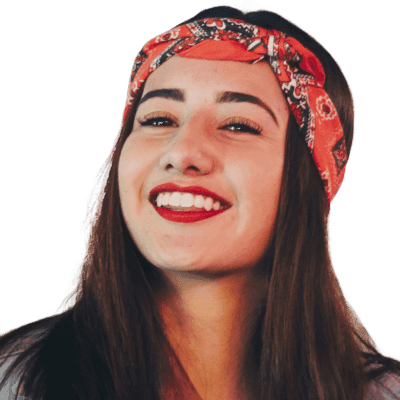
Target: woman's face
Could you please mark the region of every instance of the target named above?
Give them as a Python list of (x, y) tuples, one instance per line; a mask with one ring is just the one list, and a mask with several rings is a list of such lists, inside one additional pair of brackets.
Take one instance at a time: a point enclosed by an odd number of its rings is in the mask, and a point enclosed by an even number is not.
[[(266, 62), (260, 62), (252, 65), (240, 62), (191, 59), (175, 56), (163, 64), (150, 75), (145, 84), (141, 102), (137, 110), (132, 132), (124, 144), (119, 162), (118, 179), (123, 216), (134, 241), (143, 255), (155, 266), (165, 270), (196, 272), (204, 274), (227, 272), (255, 265), (261, 258), (268, 244), (276, 215), (284, 160), (285, 140), (289, 110), (274, 73)], [(152, 188), (165, 183), (174, 183), (182, 187), (197, 186), (210, 190), (231, 204), (229, 208), (211, 217), (193, 222), (178, 222), (167, 219), (157, 212), (149, 197)], [(145, 99), (147, 93), (162, 89), (174, 89), (174, 97), (166, 97), (166, 91)], [(195, 196), (185, 195), (185, 201), (197, 200)], [(225, 92), (243, 93), (254, 97), (231, 94)]]

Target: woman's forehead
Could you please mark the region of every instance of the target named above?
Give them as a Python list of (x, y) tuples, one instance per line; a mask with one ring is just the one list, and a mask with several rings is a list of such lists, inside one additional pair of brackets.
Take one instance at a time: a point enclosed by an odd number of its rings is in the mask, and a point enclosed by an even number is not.
[(260, 62), (256, 64), (250, 64), (246, 62), (227, 60), (210, 60), (187, 58), (177, 55), (172, 57), (151, 73), (146, 83), (157, 84), (161, 82), (167, 82), (171, 80), (181, 80), (187, 82), (193, 80), (206, 80), (218, 78), (218, 80), (214, 80), (209, 83), (218, 84), (226, 84), (230, 82), (233, 84), (248, 84), (254, 82), (258, 82), (262, 79), (274, 79), (278, 85), (278, 82), (271, 68), (267, 62)]
[(259, 97), (268, 102), (273, 101), (280, 108), (286, 108), (287, 104), (277, 79), (271, 68), (267, 62), (260, 62), (255, 64), (251, 64), (244, 62), (220, 60), (205, 60), (173, 56), (154, 71), (150, 75), (145, 83), (142, 99), (149, 92), (154, 90), (163, 88), (178, 89), (182, 92), (184, 97), (189, 97), (200, 92), (207, 96), (212, 96), (214, 99), (224, 91), (241, 92)]

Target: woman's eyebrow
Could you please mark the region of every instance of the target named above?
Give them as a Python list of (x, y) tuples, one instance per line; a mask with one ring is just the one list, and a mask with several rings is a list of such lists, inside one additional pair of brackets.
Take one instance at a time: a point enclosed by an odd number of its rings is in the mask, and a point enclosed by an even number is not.
[[(279, 126), (276, 116), (269, 106), (262, 101), (262, 100), (255, 96), (239, 92), (224, 91), (217, 93), (215, 102), (218, 103), (243, 102), (248, 102), (260, 106), (270, 114), (276, 124)], [(183, 91), (178, 89), (157, 89), (148, 92), (142, 97), (138, 104), (138, 106), (140, 105), (149, 99), (154, 97), (158, 97), (175, 100), (175, 101), (184, 102), (185, 100), (185, 96)]]

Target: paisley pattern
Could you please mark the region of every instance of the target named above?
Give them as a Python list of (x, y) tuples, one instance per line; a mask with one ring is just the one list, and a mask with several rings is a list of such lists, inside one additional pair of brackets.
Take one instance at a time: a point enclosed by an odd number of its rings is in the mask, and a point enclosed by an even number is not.
[(345, 168), (348, 159), (342, 127), (336, 108), (324, 88), (325, 73), (319, 59), (295, 39), (275, 30), (268, 30), (233, 18), (207, 18), (176, 27), (147, 42), (136, 58), (133, 66), (123, 120), (125, 121), (136, 93), (151, 73), (167, 60), (176, 54), (182, 57), (215, 60), (228, 60), (254, 63), (264, 59), (268, 61), (278, 80), (282, 90), (321, 176), (329, 204), (338, 190), (343, 180)]

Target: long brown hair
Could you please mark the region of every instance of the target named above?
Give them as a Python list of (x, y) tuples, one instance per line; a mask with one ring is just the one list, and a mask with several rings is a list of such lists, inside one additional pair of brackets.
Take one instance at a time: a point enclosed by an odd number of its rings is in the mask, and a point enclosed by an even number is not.
[[(285, 160), (279, 207), (270, 246), (266, 251), (262, 267), (266, 281), (264, 301), (258, 309), (253, 330), (248, 335), (246, 357), (243, 361), (241, 382), (249, 388), (252, 399), (276, 399), (361, 400), (368, 382), (389, 371), (400, 374), (400, 363), (379, 353), (346, 302), (330, 261), (327, 235), (328, 207), (322, 180), (292, 117), (290, 118), (286, 143)], [(0, 338), (0, 350), (4, 353), (18, 355), (3, 383), (16, 368), (23, 374), (20, 383), (23, 394), (32, 400), (63, 399), (134, 399), (163, 400), (163, 382), (174, 377), (164, 348), (168, 344), (154, 296), (163, 283), (159, 272), (137, 249), (123, 219), (118, 189), (117, 170), (122, 147), (132, 128), (138, 101), (141, 96), (139, 92), (107, 162), (107, 178), (92, 225), (89, 243), (78, 286), (68, 299), (76, 295), (75, 304), (63, 313), (37, 321), (12, 331)], [(337, 64), (321, 45), (300, 29), (276, 14), (264, 11), (245, 13), (230, 7), (216, 7), (203, 11), (184, 23), (208, 17), (233, 17), (259, 26), (280, 30), (295, 38), (317, 55), (326, 71), (326, 90), (337, 108), (344, 130), (346, 146), (350, 153), (353, 135), (353, 105), (350, 90)], [(379, 368), (368, 369), (373, 364)]]

